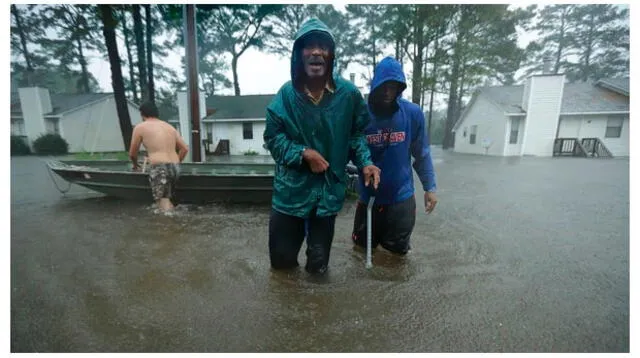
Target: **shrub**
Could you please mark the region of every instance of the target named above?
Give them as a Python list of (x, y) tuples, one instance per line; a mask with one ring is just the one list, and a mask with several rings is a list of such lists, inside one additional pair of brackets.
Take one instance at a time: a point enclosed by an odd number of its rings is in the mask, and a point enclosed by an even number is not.
[(34, 150), (38, 155), (60, 155), (68, 153), (69, 146), (66, 140), (57, 134), (44, 134), (39, 137), (35, 140), (33, 144)]
[(250, 150), (245, 151), (244, 154), (244, 155), (249, 156), (254, 156), (259, 154), (259, 153), (250, 149)]
[(31, 154), (31, 151), (29, 147), (24, 138), (25, 137), (19, 136), (13, 136), (12, 134), (10, 144), (11, 155), (26, 155)]
[[(129, 160), (129, 156), (128, 152), (100, 152), (92, 153), (85, 151), (74, 154), (74, 158), (77, 160), (122, 160), (124, 161)], [(139, 156), (143, 157), (143, 155), (139, 152)]]

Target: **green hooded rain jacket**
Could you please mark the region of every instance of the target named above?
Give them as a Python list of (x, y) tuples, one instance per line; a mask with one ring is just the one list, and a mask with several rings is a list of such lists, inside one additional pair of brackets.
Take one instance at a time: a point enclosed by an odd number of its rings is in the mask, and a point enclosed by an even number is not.
[[(331, 49), (331, 60), (329, 66), (329, 73), (334, 89), (333, 93), (326, 92), (318, 105), (313, 104), (302, 89), (299, 73), (304, 70), (301, 55), (302, 38), (311, 32), (318, 31), (323, 32), (333, 40), (333, 36), (327, 26), (317, 19), (310, 19), (304, 23), (296, 35), (293, 47), (291, 62), (291, 80), (283, 85), (267, 108), (264, 140), (276, 164), (273, 188), (272, 207), (282, 213), (306, 219), (315, 208), (317, 216), (327, 216), (336, 215), (341, 209), (344, 203), (347, 180), (345, 169), (351, 155), (353, 155), (354, 163), (359, 169), (372, 164), (369, 150), (362, 131), (369, 121), (367, 107), (359, 90), (353, 83), (333, 74), (335, 46)], [(302, 153), (305, 148), (315, 149), (330, 163), (326, 173), (314, 174), (302, 157)]]

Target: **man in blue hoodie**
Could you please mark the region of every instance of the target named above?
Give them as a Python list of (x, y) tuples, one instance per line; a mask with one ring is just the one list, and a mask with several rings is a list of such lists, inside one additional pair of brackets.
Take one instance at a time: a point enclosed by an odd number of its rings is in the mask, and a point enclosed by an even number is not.
[(354, 220), (352, 239), (357, 246), (366, 248), (366, 213), (368, 200), (373, 194), (375, 198), (372, 216), (372, 249), (379, 245), (392, 252), (403, 255), (410, 250), (410, 237), (415, 224), (416, 206), (411, 158), (414, 158), (413, 167), (417, 173), (425, 193), (424, 197), (425, 211), (431, 214), (437, 202), (435, 193), (436, 185), (428, 138), (425, 133), (425, 118), (419, 106), (402, 98), (401, 94), (406, 88), (406, 80), (400, 63), (391, 57), (386, 57), (375, 68), (368, 101), (370, 121), (365, 130), (365, 134), (374, 164), (382, 170), (379, 187), (375, 192), (364, 185), (363, 179), (359, 179), (359, 199)]
[(365, 183), (377, 187), (379, 179), (379, 169), (373, 165), (363, 131), (368, 121), (367, 107), (358, 89), (350, 82), (333, 74), (335, 46), (333, 37), (326, 25), (317, 19), (310, 19), (303, 24), (294, 41), (291, 63), (291, 80), (283, 85), (267, 108), (264, 140), (276, 163), (271, 213), (269, 225), (269, 249), (271, 265), (273, 269), (290, 269), (298, 266), (297, 257), (305, 238), (307, 239), (307, 261), (305, 269), (312, 274), (323, 274), (327, 271), (331, 246), (334, 234), (335, 219), (345, 200), (347, 180), (345, 171), (350, 151), (355, 152), (354, 162), (363, 173)]

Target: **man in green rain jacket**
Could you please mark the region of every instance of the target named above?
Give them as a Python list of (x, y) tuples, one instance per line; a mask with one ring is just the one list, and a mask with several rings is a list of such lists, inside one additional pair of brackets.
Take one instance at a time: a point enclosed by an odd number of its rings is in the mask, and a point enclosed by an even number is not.
[(336, 215), (343, 206), (347, 181), (345, 170), (351, 150), (354, 154), (354, 164), (362, 171), (366, 185), (377, 187), (379, 180), (379, 169), (373, 165), (363, 131), (369, 120), (367, 108), (361, 94), (354, 84), (333, 73), (335, 46), (333, 37), (326, 25), (317, 19), (312, 18), (304, 23), (295, 37), (291, 61), (291, 80), (283, 85), (267, 108), (264, 140), (276, 163), (269, 231), (269, 246), (271, 265), (273, 269), (285, 269), (298, 267), (297, 257), (305, 237), (307, 237), (307, 261), (305, 269), (312, 274), (323, 274), (327, 271)]

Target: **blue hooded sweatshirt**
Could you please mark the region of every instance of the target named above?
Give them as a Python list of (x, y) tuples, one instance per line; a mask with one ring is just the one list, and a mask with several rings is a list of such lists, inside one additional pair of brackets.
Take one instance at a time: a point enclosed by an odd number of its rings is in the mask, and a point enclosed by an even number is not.
[[(370, 121), (364, 131), (374, 164), (381, 169), (380, 184), (375, 194), (376, 198), (375, 203), (379, 205), (388, 205), (404, 201), (414, 195), (414, 189), (411, 156), (414, 160), (413, 167), (416, 171), (425, 191), (433, 192), (436, 188), (435, 175), (431, 157), (429, 143), (425, 130), (425, 118), (419, 106), (402, 98), (401, 94), (406, 88), (406, 80), (400, 63), (391, 57), (386, 57), (375, 67), (369, 98), (369, 105)], [(392, 112), (384, 114), (376, 110), (376, 104), (373, 100), (376, 91), (386, 81), (396, 81), (402, 84)], [(366, 203), (372, 193), (369, 188), (365, 187), (362, 175), (359, 175), (359, 186), (360, 200)]]

